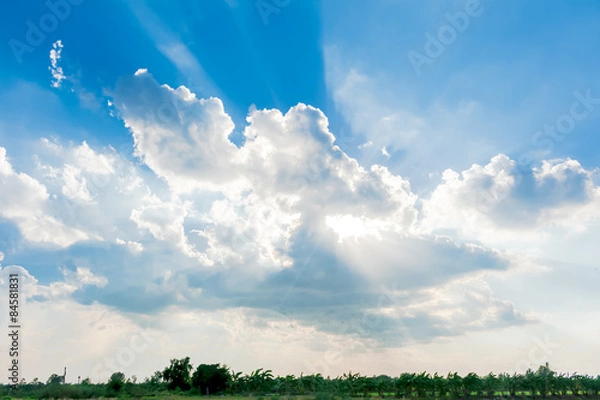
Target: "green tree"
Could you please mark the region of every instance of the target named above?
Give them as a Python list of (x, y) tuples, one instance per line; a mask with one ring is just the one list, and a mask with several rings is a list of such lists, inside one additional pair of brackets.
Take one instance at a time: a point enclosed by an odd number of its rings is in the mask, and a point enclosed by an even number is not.
[(521, 390), (524, 384), (524, 377), (515, 373), (511, 376), (511, 375), (507, 373), (503, 373), (498, 376), (500, 383), (500, 390), (503, 392), (507, 391), (511, 397), (515, 397), (518, 391)]
[(143, 385), (149, 389), (150, 390), (155, 391), (163, 387), (164, 385), (163, 372), (161, 371), (155, 371), (150, 377), (146, 377), (144, 380)]
[(553, 391), (555, 384), (556, 373), (550, 369), (549, 365), (547, 362), (545, 365), (541, 365), (538, 369), (535, 374), (537, 378), (536, 381), (537, 390), (544, 398)]
[(375, 390), (375, 382), (373, 378), (364, 376), (360, 376), (357, 378), (356, 385), (356, 393), (358, 394), (362, 394), (362, 397), (367, 398), (369, 394)]
[(237, 394), (245, 392), (245, 388), (243, 387), (244, 383), (244, 378), (243, 380), (242, 372), (234, 372), (233, 369), (230, 373), (230, 379), (228, 382), (228, 392), (231, 394)]
[(202, 394), (216, 394), (225, 390), (228, 386), (229, 381), (232, 379), (228, 368), (219, 364), (200, 364), (193, 373), (192, 378), (192, 387), (199, 389)]
[(62, 377), (57, 374), (52, 374), (47, 380), (46, 384), (51, 385), (58, 384), (62, 383)]
[(487, 397), (494, 397), (495, 393), (500, 387), (500, 379), (494, 374), (491, 372), (483, 378), (482, 381), (482, 389)]
[(528, 369), (525, 374), (523, 378), (523, 387), (526, 391), (530, 392), (531, 395), (536, 395), (539, 384), (538, 380), (538, 376), (530, 369)]
[(432, 378), (432, 382), (433, 386), (434, 396), (436, 395), (440, 397), (445, 398), (447, 394), (449, 389), (447, 381), (445, 380), (443, 376), (438, 375), (437, 371)]
[(464, 377), (463, 378), (463, 382), (464, 392), (465, 396), (469, 396), (473, 393), (479, 394), (482, 389), (482, 380), (475, 372), (471, 372)]
[(358, 379), (360, 378), (360, 374), (354, 374), (350, 370), (348, 374), (344, 373), (342, 377), (344, 381), (344, 392), (349, 394), (351, 398), (352, 397), (353, 397), (358, 388)]
[(266, 393), (272, 391), (275, 382), (274, 377), (271, 370), (264, 370), (261, 368), (252, 372), (250, 375), (246, 377), (248, 387), (250, 391), (257, 393)]
[(597, 396), (600, 394), (600, 375), (595, 376), (597, 377), (589, 377), (589, 381), (587, 382), (588, 386), (588, 393)]
[(392, 378), (386, 375), (380, 375), (375, 378), (375, 388), (380, 398), (383, 398), (386, 393), (392, 392), (394, 391), (393, 386), (393, 382)]
[(165, 368), (162, 374), (164, 380), (167, 384), (169, 389), (173, 390), (178, 388), (182, 390), (190, 390), (191, 372), (193, 368), (190, 362), (190, 357), (179, 359), (170, 359), (170, 366)]
[(108, 383), (107, 382), (107, 387), (111, 390), (118, 392), (122, 389), (125, 384), (125, 374), (122, 372), (114, 372), (110, 377)]
[(448, 373), (447, 380), (448, 388), (453, 398), (457, 398), (462, 396), (463, 392), (463, 378), (459, 376), (456, 372), (452, 373)]
[(430, 374), (426, 372), (422, 372), (422, 373), (415, 376), (413, 381), (414, 389), (416, 392), (418, 397), (422, 398), (426, 397), (427, 393), (433, 391), (433, 381), (431, 378)]
[(584, 389), (583, 385), (584, 377), (575, 373), (570, 377), (570, 389), (572, 393), (576, 396), (581, 396), (583, 393)]
[(298, 381), (294, 375), (287, 375), (284, 377), (278, 377), (279, 389), (279, 393), (288, 395), (292, 394), (296, 394), (298, 391), (298, 385), (299, 385)]
[(570, 381), (568, 377), (563, 373), (556, 377), (555, 384), (554, 392), (559, 394), (563, 396), (567, 396), (570, 386)]

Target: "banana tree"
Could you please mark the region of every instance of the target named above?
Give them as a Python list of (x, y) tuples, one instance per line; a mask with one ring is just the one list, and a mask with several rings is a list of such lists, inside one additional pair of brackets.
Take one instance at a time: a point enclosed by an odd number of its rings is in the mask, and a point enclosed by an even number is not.
[(375, 391), (375, 382), (373, 378), (364, 376), (358, 376), (356, 382), (356, 386), (355, 386), (357, 394), (362, 394), (362, 397), (367, 398), (371, 392)]
[(437, 371), (432, 378), (433, 392), (433, 396), (446, 397), (449, 390), (449, 388), (448, 384), (446, 380), (443, 376), (438, 375)]
[(284, 377), (277, 377), (276, 382), (277, 382), (276, 389), (279, 394), (285, 394), (287, 395), (294, 394), (298, 391), (297, 384), (297, 378), (293, 375), (287, 375)]
[(589, 386), (589, 394), (591, 394), (597, 396), (600, 394), (600, 375), (598, 375), (594, 378), (590, 377)]
[(251, 392), (266, 393), (272, 391), (274, 381), (274, 377), (271, 370), (263, 370), (263, 368), (259, 368), (251, 373), (247, 378), (249, 388)]
[(348, 374), (343, 373), (343, 380), (345, 381), (346, 391), (350, 396), (351, 397), (353, 397), (356, 391), (357, 387), (358, 379), (360, 376), (360, 374), (354, 374), (350, 370)]
[(321, 374), (319, 373), (315, 375), (305, 375), (301, 374), (297, 381), (299, 392), (302, 394), (311, 393), (315, 393), (323, 390), (324, 385), (325, 381)]
[(474, 393), (480, 394), (482, 387), (482, 381), (480, 377), (474, 372), (469, 372), (464, 378), (463, 376), (463, 381), (464, 395), (467, 397)]
[(414, 383), (416, 374), (412, 373), (402, 373), (396, 381), (396, 387), (397, 397), (404, 396), (412, 396), (414, 391)]
[(392, 378), (386, 375), (380, 375), (375, 378), (375, 389), (381, 399), (385, 396), (385, 393), (393, 392), (394, 391), (393, 386), (393, 382)]
[(508, 374), (504, 373), (500, 375), (499, 374), (501, 390), (503, 391), (507, 391), (511, 397), (515, 397), (517, 393), (523, 388), (523, 376), (515, 373), (512, 376)]
[(423, 372), (414, 377), (413, 384), (418, 397), (423, 398), (427, 396), (427, 393), (431, 392), (433, 388), (431, 377), (429, 373)]
[(536, 372), (536, 376), (537, 390), (541, 396), (545, 397), (552, 392), (552, 388), (555, 382), (555, 372), (551, 370), (548, 363), (544, 364), (546, 365), (541, 365)]
[(554, 391), (558, 394), (565, 396), (567, 395), (570, 387), (570, 380), (569, 378), (566, 374), (562, 373), (556, 377)]
[(484, 394), (488, 397), (494, 397), (494, 396), (496, 392), (500, 387), (500, 380), (496, 375), (491, 372), (483, 378), (483, 382), (482, 382)]
[(457, 398), (463, 396), (463, 378), (459, 376), (456, 372), (452, 373), (448, 373), (447, 377), (447, 381), (448, 387), (452, 397)]
[(583, 376), (579, 375), (575, 372), (570, 378), (570, 389), (573, 395), (578, 396), (580, 396), (583, 392)]

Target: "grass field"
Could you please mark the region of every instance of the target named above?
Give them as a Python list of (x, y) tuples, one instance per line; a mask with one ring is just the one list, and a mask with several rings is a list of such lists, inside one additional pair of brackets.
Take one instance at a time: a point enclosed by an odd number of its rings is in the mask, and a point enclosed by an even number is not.
[[(99, 399), (108, 400), (137, 399), (135, 400), (364, 400), (366, 397), (354, 397), (335, 395), (331, 395), (327, 393), (320, 393), (315, 395), (272, 395), (254, 396), (250, 395), (246, 396), (219, 395), (211, 396), (164, 394), (150, 395), (139, 397), (99, 397)], [(585, 395), (579, 396), (570, 394), (562, 396), (549, 396), (545, 397), (539, 396), (533, 396), (529, 393), (524, 392), (523, 394), (511, 397), (506, 394), (498, 393), (496, 399), (511, 400), (538, 399), (580, 400), (600, 400), (600, 396), (592, 395)], [(442, 399), (439, 397), (433, 398), (427, 397), (423, 398), (415, 397), (402, 397), (399, 399), (408, 400), (425, 400)], [(11, 400), (15, 399), (34, 400), (30, 397), (3, 396), (1, 400)], [(378, 394), (374, 393), (369, 396), (370, 399), (379, 399)], [(391, 393), (390, 396), (384, 396), (384, 399), (395, 399)], [(477, 397), (472, 397), (469, 399), (477, 399)], [(448, 395), (447, 400), (452, 398)]]

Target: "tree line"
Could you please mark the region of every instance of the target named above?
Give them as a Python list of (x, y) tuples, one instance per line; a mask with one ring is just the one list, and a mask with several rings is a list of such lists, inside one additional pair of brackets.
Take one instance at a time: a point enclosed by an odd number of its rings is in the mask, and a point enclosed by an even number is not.
[(342, 399), (355, 398), (431, 398), (450, 398), (454, 399), (507, 397), (600, 396), (600, 375), (595, 377), (581, 374), (560, 374), (552, 370), (547, 363), (536, 370), (529, 370), (523, 374), (491, 373), (481, 376), (473, 372), (462, 376), (455, 372), (444, 376), (437, 373), (405, 373), (392, 377), (387, 375), (367, 376), (349, 372), (335, 378), (324, 377), (320, 374), (274, 376), (271, 370), (259, 369), (248, 374), (236, 372), (221, 364), (200, 364), (194, 370), (189, 357), (179, 359), (171, 359), (169, 365), (141, 382), (134, 376), (128, 379), (123, 372), (114, 372), (106, 383), (92, 384), (88, 378), (76, 385), (61, 383), (61, 377), (54, 374), (43, 384), (36, 379), (29, 383), (23, 382), (15, 387), (2, 385), (1, 396), (27, 397), (36, 399), (53, 398), (68, 398), (75, 399), (109, 397), (133, 397), (138, 398), (149, 395), (177, 393), (195, 395), (270, 395), (275, 396), (314, 395), (317, 400), (333, 400), (335, 396)]

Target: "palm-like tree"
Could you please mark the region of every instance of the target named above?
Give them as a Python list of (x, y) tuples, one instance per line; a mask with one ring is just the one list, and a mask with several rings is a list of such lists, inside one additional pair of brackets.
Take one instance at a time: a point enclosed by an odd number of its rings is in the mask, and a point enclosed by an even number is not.
[(375, 387), (373, 378), (371, 378), (364, 376), (358, 376), (356, 380), (355, 391), (357, 394), (361, 394), (364, 398), (368, 397), (369, 393), (375, 390)]
[(536, 381), (537, 377), (531, 369), (528, 369), (525, 374), (523, 378), (523, 388), (527, 391), (531, 393), (531, 395), (535, 395), (537, 391), (537, 387), (538, 385)]
[(346, 390), (346, 391), (350, 396), (350, 397), (354, 396), (355, 393), (358, 388), (358, 379), (360, 378), (360, 374), (354, 374), (350, 370), (348, 374), (343, 373), (343, 378), (345, 382)]
[(414, 383), (416, 374), (412, 373), (402, 373), (396, 382), (396, 389), (398, 394), (402, 396), (409, 396), (409, 397), (413, 395), (414, 387), (415, 387)]
[(551, 393), (555, 380), (556, 373), (550, 369), (549, 364), (547, 363), (544, 365), (539, 367), (535, 374), (537, 377), (536, 381), (537, 391), (544, 397)]
[(567, 396), (570, 386), (570, 380), (568, 376), (563, 373), (563, 374), (558, 375), (555, 380), (555, 387), (554, 392), (558, 393), (563, 396)]
[(297, 378), (293, 375), (287, 375), (284, 377), (279, 377), (276, 379), (278, 384), (278, 392), (282, 394), (288, 394), (286, 395), (295, 394), (298, 392), (298, 383)]
[(485, 393), (487, 397), (493, 397), (498, 389), (500, 388), (500, 380), (496, 375), (491, 372), (483, 378), (482, 387), (483, 385), (483, 390)]
[(480, 394), (482, 387), (482, 381), (480, 377), (474, 372), (469, 372), (464, 378), (463, 376), (463, 381), (464, 395), (468, 397), (474, 392)]
[(386, 375), (381, 375), (374, 378), (375, 383), (374, 384), (376, 390), (380, 398), (384, 397), (386, 393), (392, 392), (394, 391), (394, 387), (392, 378)]
[(501, 390), (503, 392), (507, 391), (511, 397), (515, 397), (517, 393), (523, 389), (523, 383), (524, 379), (523, 375), (519, 375), (515, 373), (512, 376), (508, 374), (504, 373), (499, 375), (500, 384)]
[(462, 396), (463, 392), (463, 378), (459, 376), (456, 372), (452, 373), (448, 373), (447, 380), (448, 388), (453, 398), (457, 398)]
[(438, 375), (437, 371), (432, 378), (433, 394), (434, 396), (445, 397), (449, 391), (449, 387), (447, 382), (444, 378), (443, 376)]
[[(371, 393), (376, 392), (381, 400), (387, 393), (394, 392), (395, 397), (446, 398), (449, 394), (454, 398), (467, 398), (475, 394), (480, 398), (484, 397), (493, 398), (498, 391), (504, 396), (507, 392), (512, 397), (519, 395), (543, 396), (542, 397), (572, 394), (576, 396), (589, 395), (600, 395), (600, 376), (581, 375), (576, 373), (572, 375), (558, 374), (546, 363), (535, 370), (529, 369), (523, 374), (511, 374), (504, 373), (497, 375), (491, 372), (487, 375), (481, 377), (472, 372), (462, 377), (455, 372), (444, 377), (435, 373), (433, 376), (426, 372), (418, 373), (404, 373), (394, 378), (384, 375), (367, 377), (351, 371), (333, 379), (325, 378), (320, 374), (295, 376), (291, 375), (274, 378), (271, 370), (258, 369), (247, 375), (233, 371), (227, 376), (226, 389), (231, 394), (265, 394), (269, 393), (288, 394), (314, 394), (323, 392), (353, 397), (358, 396), (368, 397)], [(189, 385), (189, 373), (191, 366), (188, 358), (178, 360), (171, 360), (171, 365), (161, 372), (157, 371), (154, 377), (144, 384), (155, 382), (158, 386), (168, 382), (170, 388), (183, 388)]]
[(589, 383), (592, 396), (593, 395), (598, 396), (600, 393), (600, 375), (598, 375), (594, 378), (591, 378), (590, 376), (590, 381)]
[(317, 375), (311, 375), (310, 378), (310, 384), (312, 393), (320, 392), (324, 390), (326, 386), (326, 382), (324, 377), (319, 373), (315, 374)]
[(242, 383), (242, 372), (235, 372), (232, 370), (230, 375), (230, 379), (227, 384), (227, 389), (230, 394), (240, 393), (243, 392), (241, 385)]
[(264, 370), (263, 368), (259, 368), (251, 373), (247, 378), (247, 380), (250, 391), (254, 392), (265, 393), (272, 391), (273, 386), (274, 382), (274, 377), (271, 370)]
[(418, 397), (422, 398), (426, 397), (427, 393), (432, 392), (433, 386), (433, 382), (429, 373), (423, 372), (414, 377), (413, 381), (414, 389), (416, 392)]
[(577, 374), (578, 373), (574, 373), (570, 378), (570, 389), (573, 395), (580, 396), (583, 392), (583, 378), (582, 376)]

